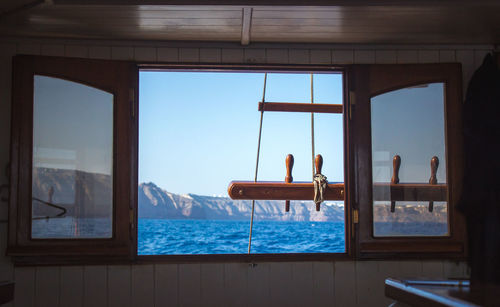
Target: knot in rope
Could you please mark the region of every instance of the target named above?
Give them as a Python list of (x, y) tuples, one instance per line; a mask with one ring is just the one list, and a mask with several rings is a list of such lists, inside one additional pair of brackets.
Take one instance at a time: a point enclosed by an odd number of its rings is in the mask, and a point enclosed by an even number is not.
[(327, 177), (319, 173), (318, 173), (313, 176), (314, 191), (314, 200), (315, 204), (319, 205), (320, 204), (324, 201), (324, 191), (326, 190), (328, 182)]

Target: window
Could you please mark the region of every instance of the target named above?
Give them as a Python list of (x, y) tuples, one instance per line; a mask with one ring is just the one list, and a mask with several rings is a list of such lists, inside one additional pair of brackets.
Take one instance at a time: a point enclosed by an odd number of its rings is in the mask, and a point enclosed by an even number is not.
[[(460, 180), (462, 175), (460, 125), (461, 73), (459, 64), (411, 65), (353, 65), (340, 68), (303, 66), (291, 67), (253, 66), (249, 67), (148, 65), (126, 62), (28, 56), (16, 56), (14, 60), (8, 254), (18, 263), (81, 263), (159, 259), (149, 254), (168, 254), (172, 260), (233, 259), (242, 261), (260, 259), (327, 259), (350, 255), (361, 258), (405, 256), (416, 257), (436, 256), (459, 257), (464, 254), (464, 230), (462, 220), (455, 207), (461, 189)], [(249, 201), (226, 206), (220, 197), (230, 180), (253, 180), (259, 115), (256, 104), (261, 98), (263, 72), (270, 72), (266, 102), (309, 102), (309, 73), (314, 72), (314, 103), (343, 103), (340, 114), (315, 114), (316, 152), (324, 154), (324, 173), (330, 182), (344, 182), (330, 191), (344, 192), (345, 202), (325, 202), (321, 218), (330, 214), (346, 217), (340, 223), (292, 222), (270, 227), (265, 213), (254, 215), (253, 253), (293, 253), (287, 255), (247, 256)], [(265, 112), (258, 180), (285, 180), (285, 154), (295, 154), (294, 181), (311, 181), (310, 114)], [(218, 234), (217, 242), (191, 251), (167, 245), (169, 251), (152, 251), (159, 242), (179, 243), (179, 234), (207, 233), (210, 228), (224, 230), (208, 232)], [(274, 210), (276, 219), (301, 219), (312, 204), (292, 203), (290, 214), (283, 212), (283, 201), (265, 205)], [(216, 213), (199, 210), (201, 200), (211, 206), (235, 211), (243, 221), (240, 228), (236, 219), (225, 224)], [(160, 73), (168, 69), (168, 79), (155, 88), (168, 91), (155, 96), (147, 83), (141, 81), (139, 114), (138, 97), (139, 81)], [(182, 222), (153, 219), (163, 214), (154, 203), (167, 202), (178, 205), (180, 200), (191, 205), (166, 213)], [(323, 240), (323, 245), (303, 237), (291, 249), (282, 242), (293, 240), (298, 231), (311, 232), (313, 238)], [(190, 228), (186, 216), (204, 215), (216, 223), (200, 224)], [(227, 83), (249, 101), (234, 103), (225, 90)], [(209, 169), (217, 160), (230, 163), (226, 172)], [(202, 189), (220, 185), (208, 175), (218, 172), (225, 186), (212, 190)], [(264, 236), (277, 229), (281, 235), (274, 244)], [(165, 237), (160, 227), (169, 227), (172, 238)], [(211, 83), (193, 85), (208, 75)], [(198, 98), (194, 106), (183, 95)], [(239, 254), (199, 256), (206, 253)], [(145, 199), (153, 205), (140, 207)], [(300, 87), (307, 89), (297, 95)]]
[(461, 171), (460, 103), (461, 97), (460, 78), (460, 64), (434, 64), (430, 65), (369, 65), (353, 67), (356, 79), (351, 85), (355, 91), (355, 100), (351, 102), (355, 110), (352, 115), (353, 144), (354, 158), (357, 165), (354, 184), (357, 189), (355, 208), (359, 210), (358, 239), (358, 255), (362, 257), (376, 257), (380, 255), (407, 253), (424, 256), (437, 252), (451, 257), (464, 254), (464, 231), (462, 219), (454, 207), (460, 192), (459, 186)]
[(112, 259), (131, 259), (135, 246), (133, 242), (134, 232), (129, 223), (136, 191), (130, 187), (135, 183), (134, 169), (130, 163), (135, 155), (134, 135), (135, 131), (133, 92), (137, 76), (137, 68), (133, 63), (29, 56), (18, 56), (14, 58), (11, 166), (11, 185), (9, 219), (9, 240), (8, 253), (16, 257), (17, 262), (67, 262), (84, 257), (89, 261)]
[[(138, 255), (163, 254), (244, 254), (248, 253), (252, 200), (230, 200), (227, 190), (231, 180), (253, 180), (259, 132), (259, 117), (258, 104), (262, 99), (265, 79), (265, 102), (311, 103), (311, 78), (312, 77), (314, 101), (321, 104), (343, 104), (343, 74), (339, 71), (298, 72), (290, 71), (274, 71), (270, 73), (259, 71), (146, 71), (140, 71), (139, 129)], [(321, 211), (317, 212), (313, 201), (292, 201), (289, 212), (285, 212), (285, 200), (256, 200), (253, 222), (251, 248), (251, 254), (302, 253), (345, 253), (344, 200), (326, 201), (321, 206)], [(265, 112), (264, 116), (260, 151), (258, 181), (283, 181), (286, 174), (285, 158), (290, 152), (295, 158), (292, 175), (294, 182), (312, 182), (311, 145), (311, 113)], [(315, 152), (323, 155), (323, 172), (330, 182), (343, 182), (343, 115), (318, 113), (314, 115)]]

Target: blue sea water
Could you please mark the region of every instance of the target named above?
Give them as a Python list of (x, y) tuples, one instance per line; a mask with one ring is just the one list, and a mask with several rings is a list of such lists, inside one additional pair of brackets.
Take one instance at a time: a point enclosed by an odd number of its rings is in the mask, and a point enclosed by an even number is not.
[[(249, 221), (179, 220), (151, 219), (139, 219), (138, 236), (138, 255), (195, 254), (225, 254), (248, 253)], [(345, 252), (344, 222), (338, 222), (256, 221), (253, 226), (252, 253), (338, 253)]]

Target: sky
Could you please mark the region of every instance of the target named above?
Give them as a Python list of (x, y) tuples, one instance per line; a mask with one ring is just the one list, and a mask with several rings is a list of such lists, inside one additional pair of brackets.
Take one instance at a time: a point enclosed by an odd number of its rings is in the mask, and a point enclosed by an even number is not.
[(62, 169), (74, 169), (87, 172), (112, 175), (113, 129), (113, 94), (86, 85), (57, 78), (37, 75), (34, 79), (33, 150), (33, 167), (42, 167)]
[[(139, 182), (152, 182), (170, 192), (181, 194), (218, 195), (227, 196), (227, 188), (231, 180), (254, 180), (260, 114), (257, 103), (262, 100), (264, 73), (235, 72), (163, 72), (141, 71), (139, 87)], [(310, 113), (264, 112), (258, 179), (264, 181), (283, 181), (286, 174), (285, 159), (287, 154), (293, 154), (295, 159), (293, 170), (294, 181), (311, 181), (312, 177)], [(341, 114), (315, 114), (315, 152), (323, 155), (323, 172), (330, 182), (343, 182), (343, 120)], [(311, 103), (310, 73), (268, 73), (265, 101)], [(342, 74), (314, 74), (314, 103), (342, 104)]]

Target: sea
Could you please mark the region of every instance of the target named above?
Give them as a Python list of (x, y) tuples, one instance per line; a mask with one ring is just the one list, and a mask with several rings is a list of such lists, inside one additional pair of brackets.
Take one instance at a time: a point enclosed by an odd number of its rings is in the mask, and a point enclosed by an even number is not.
[[(139, 219), (138, 226), (138, 255), (215, 254), (246, 254), (248, 250), (250, 221), (204, 220), (178, 220), (156, 219)], [(345, 229), (344, 222), (254, 221), (252, 238), (251, 253), (259, 254), (278, 253), (345, 253)]]

